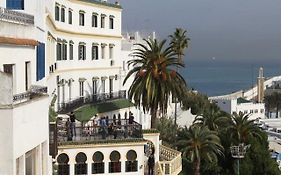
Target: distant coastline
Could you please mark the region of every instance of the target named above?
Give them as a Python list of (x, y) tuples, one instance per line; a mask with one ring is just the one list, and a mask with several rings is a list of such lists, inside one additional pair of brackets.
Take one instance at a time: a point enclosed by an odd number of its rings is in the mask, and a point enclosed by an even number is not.
[(200, 61), (186, 60), (186, 69), (180, 70), (186, 80), (189, 87), (197, 90), (201, 93), (211, 96), (221, 95), (231, 93), (236, 91), (249, 89), (255, 85), (259, 67), (263, 67), (265, 77), (269, 77), (281, 75), (281, 62), (272, 62), (267, 60), (261, 61), (228, 61), (230, 62), (224, 61), (224, 62), (216, 60)]

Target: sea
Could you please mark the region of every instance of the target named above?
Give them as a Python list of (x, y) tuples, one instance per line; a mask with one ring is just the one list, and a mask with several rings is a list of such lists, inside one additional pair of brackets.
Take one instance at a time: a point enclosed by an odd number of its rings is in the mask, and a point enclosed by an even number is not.
[(269, 77), (277, 76), (281, 75), (281, 59), (272, 61), (265, 60), (253, 61), (249, 60), (245, 61), (241, 60), (235, 61), (220, 61), (211, 59), (202, 61), (190, 60), (185, 61), (185, 67), (180, 70), (181, 75), (185, 78), (187, 84), (190, 89), (194, 89), (205, 95), (210, 96), (224, 95), (241, 90), (246, 90), (252, 88), (256, 84), (259, 70), (260, 67), (263, 67), (264, 73), (264, 77), (268, 78)]

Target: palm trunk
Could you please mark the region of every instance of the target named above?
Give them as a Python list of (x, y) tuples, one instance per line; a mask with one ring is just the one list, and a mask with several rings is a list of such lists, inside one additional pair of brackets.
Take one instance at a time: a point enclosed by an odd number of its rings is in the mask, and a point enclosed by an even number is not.
[(277, 104), (276, 109), (276, 118), (280, 117), (278, 115), (279, 108), (279, 104)]
[[(175, 114), (174, 118), (175, 116), (174, 124), (177, 125), (177, 100), (178, 100), (176, 96), (175, 101)], [(178, 60), (181, 64), (182, 62), (182, 58), (180, 53), (178, 56)], [(179, 69), (179, 66), (177, 66), (177, 73)]]
[(200, 175), (200, 159), (198, 160), (196, 160), (195, 164), (194, 175)]
[(157, 112), (157, 108), (153, 107), (152, 106), (151, 113), (151, 128), (155, 129), (156, 127), (156, 122)]

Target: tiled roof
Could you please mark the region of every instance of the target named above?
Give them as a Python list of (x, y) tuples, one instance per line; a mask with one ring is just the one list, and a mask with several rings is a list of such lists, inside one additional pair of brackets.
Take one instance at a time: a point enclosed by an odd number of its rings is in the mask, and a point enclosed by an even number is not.
[(39, 43), (35, 40), (29, 39), (19, 38), (5, 37), (1, 37), (0, 35), (0, 44), (9, 44), (14, 45), (29, 46), (37, 46), (38, 44)]

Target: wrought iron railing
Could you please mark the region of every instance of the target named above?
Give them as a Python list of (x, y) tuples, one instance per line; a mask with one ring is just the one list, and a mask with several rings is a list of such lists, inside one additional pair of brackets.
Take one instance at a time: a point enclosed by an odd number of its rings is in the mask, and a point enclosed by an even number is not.
[(87, 122), (75, 122), (75, 129), (72, 127), (70, 122), (66, 120), (58, 119), (56, 124), (57, 130), (57, 144), (63, 144), (67, 142), (81, 142), (90, 141), (113, 140), (138, 138), (142, 138), (142, 125), (134, 121), (130, 123), (128, 119), (123, 119), (117, 120), (110, 119), (106, 120), (106, 126), (100, 126), (100, 120), (91, 120)]
[(13, 101), (14, 103), (18, 103), (29, 100), (35, 97), (40, 96), (47, 93), (47, 87), (41, 86), (31, 86), (30, 90), (23, 93), (13, 95)]
[(163, 145), (160, 145), (160, 167), (165, 175), (176, 175), (180, 173), (182, 169), (182, 165), (181, 152), (175, 150), (167, 147)]
[(80, 97), (72, 100), (66, 103), (59, 103), (58, 108), (58, 112), (61, 113), (66, 113), (70, 112), (79, 107), (86, 104), (92, 104), (104, 102), (111, 100), (117, 99), (126, 98), (126, 91), (124, 90), (120, 91), (110, 93), (106, 93), (96, 94), (86, 97)]
[(24, 13), (16, 11), (10, 10), (9, 10), (5, 8), (0, 7), (0, 21), (4, 21), (17, 23), (27, 25), (33, 25), (34, 23), (34, 17), (35, 16), (31, 15)]

